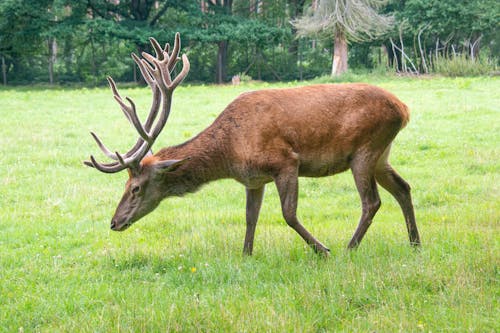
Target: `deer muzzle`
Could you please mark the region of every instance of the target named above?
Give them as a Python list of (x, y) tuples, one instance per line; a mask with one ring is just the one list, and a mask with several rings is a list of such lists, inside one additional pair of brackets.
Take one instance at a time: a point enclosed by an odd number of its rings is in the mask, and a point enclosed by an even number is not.
[(131, 222), (123, 221), (119, 221), (119, 219), (115, 218), (113, 218), (110, 225), (111, 230), (116, 231), (123, 231), (130, 227), (132, 223)]

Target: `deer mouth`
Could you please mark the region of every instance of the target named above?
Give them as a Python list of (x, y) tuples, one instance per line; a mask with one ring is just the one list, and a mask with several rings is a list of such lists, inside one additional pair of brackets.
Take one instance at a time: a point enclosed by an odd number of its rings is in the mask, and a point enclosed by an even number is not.
[(130, 227), (133, 223), (134, 222), (120, 223), (117, 220), (113, 219), (110, 226), (111, 230), (116, 231), (124, 231)]

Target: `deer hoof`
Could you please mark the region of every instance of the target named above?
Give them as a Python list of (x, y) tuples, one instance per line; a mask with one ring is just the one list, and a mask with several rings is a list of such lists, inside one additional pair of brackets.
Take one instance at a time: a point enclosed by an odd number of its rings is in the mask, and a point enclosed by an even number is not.
[(313, 245), (313, 248), (316, 253), (325, 257), (329, 257), (330, 253), (330, 249), (323, 246), (324, 245), (318, 244), (317, 245)]

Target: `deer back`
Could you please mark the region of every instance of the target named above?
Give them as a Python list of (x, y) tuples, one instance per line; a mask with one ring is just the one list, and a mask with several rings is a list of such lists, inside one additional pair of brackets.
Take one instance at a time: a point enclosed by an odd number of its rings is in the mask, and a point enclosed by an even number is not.
[(299, 159), (301, 176), (322, 176), (342, 171), (348, 167), (350, 157), (357, 149), (384, 149), (409, 119), (408, 108), (392, 94), (380, 88), (365, 84), (327, 84), (296, 88), (263, 90), (245, 93), (236, 98), (201, 136), (205, 148), (213, 141), (226, 158), (230, 158), (236, 172), (248, 173), (250, 169), (258, 169), (263, 172), (274, 169), (278, 170), (285, 159), (292, 157)]

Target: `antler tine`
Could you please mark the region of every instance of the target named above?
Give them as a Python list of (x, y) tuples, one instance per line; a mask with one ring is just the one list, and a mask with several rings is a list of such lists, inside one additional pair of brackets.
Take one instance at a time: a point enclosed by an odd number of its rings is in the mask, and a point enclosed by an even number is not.
[[(142, 128), (144, 133), (143, 133), (131, 150), (124, 155), (124, 159), (131, 156), (138, 150), (145, 140), (144, 136), (150, 131), (153, 122), (159, 110), (158, 103), (158, 99), (159, 89), (153, 82), (154, 79), (144, 67), (140, 59), (133, 53), (132, 56), (138, 65), (144, 78), (150, 85), (153, 91), (153, 101), (145, 126), (140, 125), (140, 121), (135, 110), (135, 105), (131, 99), (127, 97), (127, 99), (133, 107), (133, 112), (132, 114), (122, 108), (122, 110), (127, 118), (140, 133)], [(116, 87), (116, 84), (112, 78), (108, 77), (108, 81), (114, 96), (118, 103), (126, 109), (129, 107), (124, 104)], [(106, 152), (101, 148), (106, 155), (113, 160), (117, 160), (117, 156), (104, 146), (99, 139), (98, 146), (106, 148)], [(147, 136), (147, 141), (150, 141), (148, 134)], [(97, 142), (98, 138), (93, 137)]]
[(111, 89), (114, 96), (119, 96), (120, 98), (120, 95), (116, 87), (116, 85), (112, 77), (108, 76), (107, 75), (107, 80), (109, 84)]
[[(147, 132), (149, 132), (153, 124), (157, 114), (159, 106), (159, 99), (157, 94), (160, 93), (160, 87), (164, 87), (161, 89), (168, 89), (172, 84), (171, 77), (169, 71), (162, 70), (165, 68), (170, 68), (169, 66), (173, 67), (171, 61), (173, 60), (169, 54), (170, 44), (166, 43), (164, 48), (162, 51), (160, 45), (155, 38), (150, 37), (150, 41), (157, 55), (157, 59), (143, 51), (142, 55), (146, 60), (137, 58), (137, 56), (133, 55), (134, 56), (143, 76), (146, 75), (154, 81), (154, 87), (153, 92), (154, 94), (153, 103), (151, 107), (152, 112), (150, 112), (144, 126)], [(174, 47), (176, 44), (177, 54), (179, 51), (180, 43), (180, 36), (177, 32), (176, 42), (174, 42)], [(165, 66), (164, 65), (166, 61), (169, 65)], [(154, 68), (150, 65), (152, 64), (156, 67)], [(163, 55), (163, 58), (162, 58), (158, 55)]]
[(125, 169), (127, 166), (122, 165), (117, 162), (112, 163), (108, 164), (104, 164), (98, 163), (92, 155), (90, 156), (91, 162), (85, 161), (84, 163), (85, 165), (93, 167), (98, 170), (105, 173), (115, 173)]
[(145, 68), (143, 62), (133, 53), (131, 53), (131, 56), (135, 62), (138, 66), (143, 77), (148, 84), (153, 90), (154, 92), (155, 86), (154, 81), (154, 77), (150, 72), (150, 71)]
[(144, 125), (145, 130), (149, 133), (152, 125), (156, 117), (159, 110), (159, 95), (160, 91), (158, 87), (156, 87), (153, 91), (153, 99), (149, 114), (148, 115), (146, 121)]
[(149, 114), (145, 123), (144, 128), (146, 132), (149, 132), (159, 110), (159, 92), (160, 94), (159, 88), (156, 82), (158, 75), (154, 75), (157, 71), (147, 62), (138, 58), (135, 54), (131, 54), (137, 64), (143, 76), (146, 80), (152, 89), (153, 93), (153, 99)]
[(168, 68), (169, 72), (172, 71), (176, 64), (179, 59), (178, 56), (180, 50), (181, 44), (180, 38), (180, 34), (178, 31), (175, 36), (174, 46), (171, 54), (170, 55), (169, 63), (168, 64)]
[(118, 91), (116, 87), (116, 85), (114, 81), (111, 77), (107, 77), (108, 82), (112, 90), (115, 100), (120, 104), (121, 108), (125, 115), (128, 121), (132, 123), (132, 120), (130, 116), (128, 111), (125, 109), (129, 108), (123, 103), (121, 96)]
[(119, 152), (115, 152), (113, 158), (119, 162), (107, 163), (109, 164), (100, 163), (96, 161), (93, 155), (90, 156), (91, 161), (84, 161), (85, 165), (96, 168), (100, 171), (108, 173), (114, 173), (122, 170), (127, 168), (131, 168), (135, 167), (135, 164), (138, 164), (137, 157), (146, 153), (148, 149), (148, 146), (146, 142), (143, 142), (139, 150), (136, 151), (133, 155), (128, 158), (124, 158)]
[[(156, 85), (156, 80), (155, 70), (145, 61), (140, 59), (134, 54), (134, 59), (138, 65), (140, 69), (143, 76), (147, 76), (150, 80), (149, 84), (153, 92), (153, 97), (151, 106), (145, 123), (144, 124), (144, 128), (147, 133), (150, 133), (151, 128), (155, 120), (159, 110), (160, 96), (160, 89), (157, 83)], [(136, 148), (138, 148), (140, 144), (139, 140), (136, 144)]]
[(90, 132), (92, 136), (104, 154), (109, 158), (116, 160), (116, 158), (114, 154), (106, 147), (94, 132)]
[[(160, 61), (149, 54), (143, 52), (142, 55), (146, 60), (141, 60), (150, 73), (151, 75), (155, 77), (155, 82), (159, 88), (163, 91), (168, 91), (172, 85), (172, 81), (170, 73), (168, 69), (168, 64), (169, 62), (167, 53), (164, 55), (168, 58), (160, 62)], [(150, 63), (154, 64), (155, 68), (154, 68), (146, 61), (147, 59)]]
[(116, 151), (115, 153), (119, 163), (123, 166), (126, 166), (126, 164), (122, 156)]
[[(171, 72), (180, 58), (178, 56), (180, 49), (181, 44), (180, 39), (180, 34), (176, 32), (175, 38), (174, 47), (171, 54), (168, 55), (168, 45), (165, 46), (166, 52), (164, 61), (159, 61), (147, 53), (143, 53), (144, 58), (155, 65), (156, 69), (159, 69), (159, 73), (155, 71), (149, 66), (150, 73), (156, 78), (157, 83), (162, 83), (166, 86), (167, 90), (173, 90), (185, 77), (190, 69), (190, 65), (186, 55), (182, 55), (183, 67), (181, 72), (172, 82)], [(160, 46), (155, 39), (151, 37), (150, 39), (157, 53)], [(162, 80), (159, 80), (158, 74), (162, 74), (161, 75)], [(166, 61), (168, 66), (161, 66)], [(146, 61), (145, 64), (150, 65), (146, 63)]]
[(126, 98), (128, 102), (129, 102), (131, 106), (130, 107), (125, 104), (122, 99), (116, 96), (114, 96), (116, 101), (120, 104), (122, 111), (124, 112), (131, 123), (136, 129), (141, 138), (149, 143), (151, 139), (150, 135), (146, 132), (139, 120), (136, 110), (135, 104), (131, 98), (127, 97)]
[(180, 37), (179, 33), (176, 33), (174, 48), (166, 67), (160, 66), (161, 64), (155, 61), (155, 65), (159, 68), (159, 72), (161, 80), (156, 79), (164, 84), (165, 84), (165, 89), (161, 88), (162, 99), (163, 103), (162, 110), (160, 117), (155, 127), (150, 134), (154, 141), (162, 130), (169, 116), (171, 105), (171, 96), (174, 90), (188, 74), (190, 67), (189, 60), (185, 54), (182, 56), (183, 66), (182, 70), (172, 82), (169, 67), (172, 61), (174, 66), (176, 61), (171, 60), (176, 59), (180, 48)]
[[(159, 134), (162, 130), (166, 123), (169, 116), (171, 104), (171, 98), (167, 97), (164, 97), (163, 99), (162, 112), (160, 113), (160, 117), (153, 130), (152, 131), (151, 136), (155, 139)], [(171, 91), (169, 91), (169, 94), (171, 94)]]
[[(130, 103), (130, 107), (124, 103), (116, 87), (114, 80), (110, 77), (108, 77), (108, 82), (109, 82), (114, 95), (115, 100), (118, 102), (122, 110), (129, 121), (135, 127), (142, 139), (150, 143), (152, 140), (149, 134), (147, 133), (151, 128), (144, 128), (141, 123), (138, 117), (136, 110), (135, 104), (132, 99), (126, 96), (126, 100)], [(105, 154), (109, 157), (110, 152), (107, 148)], [(155, 107), (156, 111), (150, 112), (156, 114), (157, 112), (157, 107)], [(117, 160), (111, 152), (112, 158)]]
[(156, 58), (161, 61), (164, 60), (164, 51), (160, 45), (154, 37), (150, 37), (149, 40), (154, 49), (156, 54)]
[(190, 63), (186, 55), (184, 53), (182, 56), (183, 67), (181, 71), (177, 76), (172, 83), (172, 85), (171, 89), (175, 89), (178, 84), (180, 84), (187, 75), (190, 69)]
[(135, 164), (138, 164), (142, 157), (146, 155), (149, 150), (151, 145), (144, 141), (142, 141), (142, 142), (135, 151), (132, 150), (124, 156), (122, 157), (120, 154), (116, 155), (118, 159), (122, 158), (122, 162), (119, 161), (120, 164), (125, 166), (129, 168)]
[[(139, 59), (134, 53), (130, 54), (138, 66), (140, 70), (142, 75), (152, 90), (153, 94), (152, 104), (146, 121), (143, 127), (145, 132), (149, 134), (152, 124), (153, 124), (159, 110), (159, 95), (160, 91), (158, 86), (156, 83), (156, 79), (154, 73), (155, 69), (148, 64), (145, 60)], [(140, 147), (144, 141), (140, 137), (134, 146), (128, 153), (123, 156), (126, 158), (132, 156)]]

